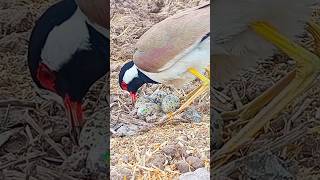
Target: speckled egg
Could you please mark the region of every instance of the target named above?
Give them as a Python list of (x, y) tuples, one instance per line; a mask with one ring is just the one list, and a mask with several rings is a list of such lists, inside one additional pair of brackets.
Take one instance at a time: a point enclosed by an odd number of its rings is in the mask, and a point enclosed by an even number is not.
[(159, 112), (160, 108), (161, 107), (157, 104), (153, 103), (145, 103), (144, 105), (138, 108), (137, 113), (138, 117), (143, 118), (147, 117), (148, 116), (152, 115)]
[(162, 111), (166, 113), (174, 112), (180, 105), (180, 101), (179, 97), (178, 97), (174, 95), (168, 95), (164, 97), (161, 104)]
[(134, 105), (136, 109), (137, 107), (137, 109), (141, 107), (142, 107), (147, 103), (149, 103), (153, 101), (147, 96), (142, 96), (138, 98)]
[(166, 95), (167, 97), (167, 93), (163, 91), (159, 90), (156, 90), (151, 96), (150, 94), (150, 99), (155, 103), (160, 105), (162, 101), (162, 100)]

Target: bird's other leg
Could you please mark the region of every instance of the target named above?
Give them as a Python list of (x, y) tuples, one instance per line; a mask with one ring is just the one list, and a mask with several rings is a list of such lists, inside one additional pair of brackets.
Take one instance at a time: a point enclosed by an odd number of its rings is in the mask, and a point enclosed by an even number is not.
[[(312, 61), (302, 60), (298, 52), (302, 52), (301, 47), (299, 49), (298, 45), (294, 44), (295, 47), (288, 47), (288, 45), (294, 43), (290, 41), (282, 39), (277, 39), (279, 35), (273, 27), (267, 23), (263, 22), (256, 22), (251, 25), (252, 29), (259, 34), (264, 38), (269, 41), (283, 51), (290, 57), (294, 59), (297, 63), (297, 67), (299, 72), (299, 77), (303, 76), (314, 68), (313, 64), (317, 65), (317, 61)], [(223, 113), (222, 116), (225, 119), (235, 118), (239, 118), (243, 120), (252, 118), (266, 105), (286, 87), (293, 79), (296, 75), (296, 69), (288, 74), (273, 86), (266, 91), (248, 104), (240, 110), (236, 111), (232, 111)], [(315, 51), (317, 48), (320, 53), (320, 28), (316, 23), (310, 22), (307, 29), (313, 36), (315, 40)], [(307, 56), (312, 56), (312, 53), (303, 53)], [(313, 59), (312, 57), (307, 59)]]
[(70, 136), (74, 144), (78, 145), (81, 129), (83, 126), (85, 122), (83, 118), (81, 103), (82, 102), (72, 101), (68, 95), (64, 98), (65, 107), (67, 116), (69, 120), (70, 126), (69, 128)]
[[(230, 153), (240, 147), (244, 143), (254, 136), (261, 128), (283, 109), (296, 97), (304, 92), (311, 87), (317, 75), (320, 70), (320, 61), (319, 54), (316, 55), (308, 50), (289, 40), (277, 32), (275, 28), (268, 24), (263, 22), (259, 22), (252, 24), (252, 29), (258, 34), (281, 50), (294, 60), (296, 61), (297, 66), (294, 78), (290, 81), (288, 85), (277, 95), (263, 108), (233, 137), (218, 151), (213, 155), (213, 159), (215, 160), (219, 159), (228, 153)], [(318, 33), (320, 33), (320, 31), (312, 27), (311, 28)], [(313, 31), (309, 33), (314, 34)]]
[(181, 112), (185, 109), (198, 97), (209, 89), (210, 85), (210, 79), (209, 72), (210, 72), (209, 68), (206, 68), (207, 74), (207, 76), (204, 75), (199, 72), (195, 69), (193, 68), (189, 68), (188, 71), (190, 73), (197, 77), (197, 78), (201, 80), (201, 85), (192, 91), (186, 96), (186, 100), (180, 107), (180, 108), (171, 114), (168, 115), (173, 116)]

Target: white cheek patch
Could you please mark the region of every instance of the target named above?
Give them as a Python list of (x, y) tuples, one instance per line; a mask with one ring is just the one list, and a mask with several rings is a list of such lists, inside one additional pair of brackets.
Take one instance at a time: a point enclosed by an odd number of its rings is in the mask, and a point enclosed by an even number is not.
[(127, 84), (129, 84), (134, 78), (138, 77), (138, 71), (136, 66), (134, 64), (131, 68), (126, 71), (123, 77), (123, 81)]

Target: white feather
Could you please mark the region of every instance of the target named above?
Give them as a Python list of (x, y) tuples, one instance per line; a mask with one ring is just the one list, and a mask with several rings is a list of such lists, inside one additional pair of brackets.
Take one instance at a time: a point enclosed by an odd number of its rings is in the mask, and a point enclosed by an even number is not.
[(46, 43), (43, 48), (41, 56), (45, 64), (52, 70), (58, 71), (62, 65), (66, 63), (77, 50), (84, 49), (89, 49), (89, 33), (85, 22), (87, 18), (85, 16), (78, 8), (74, 14), (66, 21), (59, 26), (55, 27), (49, 34)]
[(133, 65), (131, 68), (126, 71), (123, 77), (123, 81), (127, 84), (129, 84), (134, 78), (138, 77), (138, 71), (136, 65)]

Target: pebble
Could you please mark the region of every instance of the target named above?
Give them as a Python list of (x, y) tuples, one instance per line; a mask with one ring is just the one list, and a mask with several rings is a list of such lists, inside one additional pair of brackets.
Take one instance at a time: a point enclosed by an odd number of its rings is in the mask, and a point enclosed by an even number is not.
[(204, 163), (200, 158), (193, 156), (189, 156), (186, 160), (187, 163), (195, 169), (197, 169), (203, 167), (204, 167)]
[(167, 156), (171, 157), (172, 158), (178, 158), (185, 157), (187, 153), (186, 150), (186, 148), (178, 145), (179, 144), (169, 144), (162, 148), (162, 152)]
[(149, 167), (153, 167), (153, 166), (158, 168), (162, 170), (164, 169), (164, 166), (166, 162), (166, 157), (164, 155), (160, 154), (156, 154), (155, 156), (154, 154), (154, 158), (153, 156), (149, 163), (147, 163), (148, 168)]
[(136, 134), (136, 133), (138, 130), (139, 129), (137, 125), (132, 124), (130, 125), (123, 125), (116, 131), (118, 135), (123, 136), (130, 136)]
[(193, 172), (188, 172), (181, 175), (180, 174), (179, 180), (210, 180), (210, 175), (209, 171), (205, 168), (200, 168), (198, 169)]
[(188, 163), (183, 160), (178, 161), (176, 164), (175, 162), (176, 167), (179, 171), (180, 173), (184, 173), (189, 172), (189, 167)]
[(176, 153), (176, 149), (177, 150), (175, 145), (168, 145), (164, 147), (163, 147), (162, 151), (164, 151), (162, 152), (168, 156), (173, 157), (174, 157)]
[(163, 112), (167, 113), (174, 112), (180, 105), (180, 101), (179, 97), (170, 94), (170, 95), (165, 96), (162, 101), (161, 106)]
[(121, 167), (117, 167), (113, 166), (111, 167), (110, 168), (110, 179), (114, 180), (118, 180), (129, 179), (132, 177), (131, 172), (129, 169)]
[(200, 113), (196, 110), (193, 108), (189, 108), (183, 113), (182, 118), (184, 118), (186, 121), (191, 122), (200, 123), (202, 119), (202, 117)]

